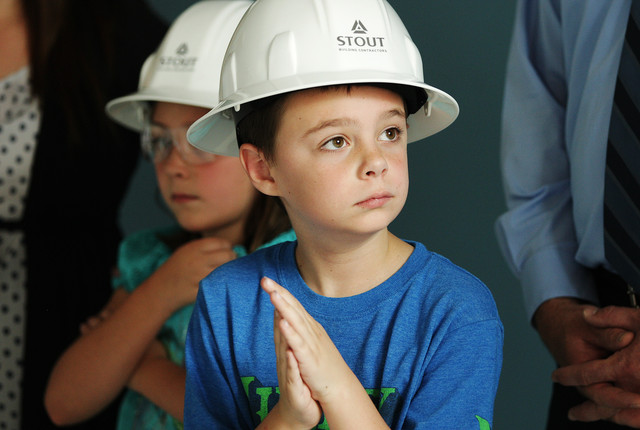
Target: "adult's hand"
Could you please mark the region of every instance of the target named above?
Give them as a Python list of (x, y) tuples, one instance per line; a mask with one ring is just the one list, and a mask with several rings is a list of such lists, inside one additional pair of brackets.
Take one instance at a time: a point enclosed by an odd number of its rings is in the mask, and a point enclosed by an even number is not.
[(570, 411), (570, 418), (582, 421), (593, 421), (603, 419), (640, 429), (640, 310), (622, 307), (611, 306), (604, 308), (586, 307), (583, 311), (583, 320), (591, 329), (609, 331), (617, 336), (618, 344), (608, 348), (612, 353), (603, 358), (570, 365), (557, 369), (552, 376), (554, 381), (569, 386), (576, 386), (588, 400)]
[(594, 311), (595, 307), (573, 298), (561, 297), (548, 300), (541, 305), (534, 315), (534, 323), (541, 338), (559, 366), (564, 366), (592, 361), (608, 357), (612, 351), (620, 350), (630, 344), (634, 334), (624, 329), (613, 326), (600, 327), (587, 322), (584, 315), (586, 310)]

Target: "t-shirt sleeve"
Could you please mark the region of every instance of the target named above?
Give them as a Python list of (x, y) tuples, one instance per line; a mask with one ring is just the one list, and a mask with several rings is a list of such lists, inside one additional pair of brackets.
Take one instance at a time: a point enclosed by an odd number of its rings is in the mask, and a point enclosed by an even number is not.
[[(185, 428), (194, 429), (235, 429), (242, 420), (240, 409), (236, 403), (240, 397), (240, 393), (237, 381), (225, 368), (224, 362), (229, 363), (230, 356), (226, 356), (226, 352), (219, 349), (224, 347), (224, 342), (217, 342), (215, 337), (226, 331), (227, 323), (224, 317), (213, 319), (208, 301), (219, 301), (203, 293), (207, 288), (211, 275), (202, 281), (200, 287), (190, 322), (187, 334), (185, 355), (186, 377), (186, 386), (184, 416), (184, 422)], [(211, 322), (215, 319), (216, 328), (215, 334)]]
[(493, 419), (493, 409), (502, 363), (503, 331), (501, 322), (497, 319), (488, 319), (459, 327), (446, 334), (445, 339), (439, 346), (428, 366), (420, 388), (412, 401), (403, 427), (417, 429), (433, 429), (450, 430), (469, 429), (489, 430)]

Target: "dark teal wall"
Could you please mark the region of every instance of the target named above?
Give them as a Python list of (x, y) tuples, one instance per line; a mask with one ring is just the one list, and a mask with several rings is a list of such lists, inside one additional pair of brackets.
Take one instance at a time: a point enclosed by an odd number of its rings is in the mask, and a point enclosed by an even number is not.
[[(420, 49), (423, 58), (425, 82), (450, 93), (460, 104), (461, 112), (457, 121), (446, 130), (426, 140), (409, 145), (411, 184), (409, 198), (404, 211), (391, 226), (391, 230), (401, 237), (421, 241), (429, 248), (444, 255), (482, 279), (493, 292), (505, 327), (504, 365), (495, 409), (494, 430), (534, 430), (543, 429), (549, 395), (552, 361), (525, 317), (519, 285), (507, 268), (499, 252), (493, 231), (493, 222), (504, 209), (499, 170), (499, 125), (505, 62), (511, 32), (514, 2), (506, 0), (448, 0), (390, 0)], [(122, 212), (122, 223), (127, 232), (167, 222), (169, 218), (157, 208), (153, 172), (148, 163), (143, 162), (137, 172), (134, 183)], [(167, 20), (171, 20), (193, 1), (185, 0), (147, 0)]]

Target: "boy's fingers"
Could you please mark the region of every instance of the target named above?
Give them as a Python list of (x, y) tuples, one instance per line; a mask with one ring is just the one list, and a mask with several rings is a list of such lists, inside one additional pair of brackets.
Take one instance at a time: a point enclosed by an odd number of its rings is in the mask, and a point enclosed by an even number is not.
[(299, 353), (307, 354), (310, 346), (309, 343), (314, 343), (317, 336), (317, 330), (314, 328), (316, 323), (292, 294), (269, 278), (265, 277), (260, 281), (263, 288), (270, 295), (270, 299), (280, 317), (280, 321), (274, 321), (274, 324), (278, 324), (279, 333), (282, 342), (286, 343), (288, 347)]
[(286, 341), (288, 347), (294, 354), (302, 354), (301, 357), (308, 353), (309, 349), (309, 336), (302, 335), (295, 330), (285, 319), (281, 321), (280, 329), (283, 337)]
[(277, 293), (284, 297), (285, 302), (290, 303), (289, 297), (292, 298), (294, 297), (283, 287), (271, 279), (265, 276), (261, 279), (260, 284), (264, 291), (271, 295), (274, 293)]
[(282, 296), (286, 303), (290, 305), (296, 305), (300, 306), (297, 300), (288, 290), (277, 283), (271, 279), (267, 277), (263, 277), (261, 281), (261, 285), (266, 292), (270, 294), (275, 292)]
[(287, 380), (291, 383), (297, 385), (303, 383), (300, 377), (300, 373), (297, 360), (292, 350), (288, 349), (285, 352), (287, 367)]
[(272, 304), (277, 309), (281, 316), (280, 330), (287, 337), (288, 341), (291, 341), (291, 336), (295, 334), (305, 337), (305, 333), (310, 333), (310, 320), (311, 318), (301, 305), (293, 305), (282, 295), (277, 290), (270, 294)]
[(274, 337), (274, 342), (277, 349), (280, 339), (279, 322), (280, 318), (278, 313), (276, 309), (274, 309), (273, 329)]
[(265, 276), (261, 278), (260, 283), (260, 284), (264, 291), (270, 294), (271, 292), (276, 291), (278, 285), (275, 281)]
[(295, 323), (309, 316), (304, 308), (299, 302), (288, 290), (281, 286), (271, 279), (267, 277), (262, 277), (261, 284), (263, 290), (269, 294), (272, 303), (280, 313), (282, 318), (289, 320), (293, 324), (292, 318), (296, 318)]
[(276, 365), (278, 372), (278, 378), (288, 378), (288, 370), (289, 366), (287, 362), (287, 355), (288, 345), (285, 338), (280, 331), (279, 326), (281, 319), (276, 317), (274, 320), (274, 341), (276, 353)]

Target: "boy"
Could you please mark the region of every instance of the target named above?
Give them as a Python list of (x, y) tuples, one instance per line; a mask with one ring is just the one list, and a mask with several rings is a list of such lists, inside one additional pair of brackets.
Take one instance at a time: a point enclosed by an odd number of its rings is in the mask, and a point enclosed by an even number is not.
[[(403, 207), (408, 191), (407, 144), (446, 128), (457, 117), (458, 107), (452, 97), (422, 82), (421, 58), (402, 23), (388, 3), (377, 0), (258, 0), (243, 17), (227, 50), (221, 78), (221, 104), (190, 127), (189, 138), (197, 147), (226, 155), (238, 154), (253, 185), (263, 193), (281, 198), (298, 238), (224, 265), (203, 280), (188, 333), (186, 357), (187, 375), (185, 428), (362, 428), (489, 429), (502, 359), (502, 327), (491, 294), (480, 281), (442, 257), (428, 251), (422, 244), (397, 238), (386, 229)], [(238, 141), (223, 147), (208, 137), (221, 113), (234, 115)]]

